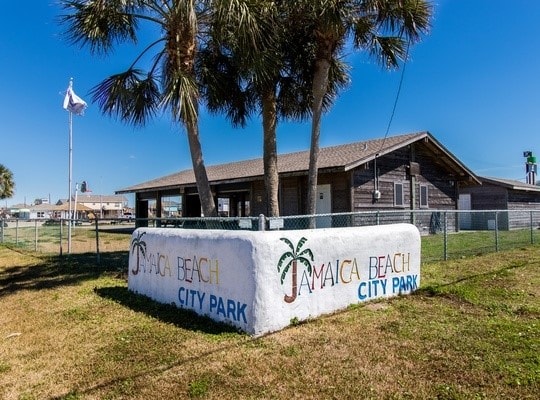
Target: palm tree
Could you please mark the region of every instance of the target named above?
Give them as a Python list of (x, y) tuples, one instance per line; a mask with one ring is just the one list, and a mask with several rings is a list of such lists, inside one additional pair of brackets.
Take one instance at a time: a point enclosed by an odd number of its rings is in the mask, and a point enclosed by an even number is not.
[[(142, 24), (157, 27), (160, 33), (159, 37), (143, 49), (126, 71), (110, 76), (92, 89), (93, 99), (104, 113), (136, 126), (143, 126), (162, 109), (170, 111), (174, 120), (182, 124), (186, 130), (199, 195), (204, 216), (215, 216), (217, 213), (204, 163), (198, 128), (200, 93), (197, 65), (198, 56), (208, 42), (210, 32), (216, 35), (234, 32), (239, 42), (248, 42), (255, 46), (259, 41), (259, 34), (254, 20), (251, 16), (252, 1), (232, 0), (200, 1), (192, 0), (181, 1), (177, 0), (61, 0), (67, 13), (61, 17), (61, 22), (67, 25), (66, 34), (72, 43), (90, 47), (91, 52), (107, 54), (120, 42), (137, 42), (137, 33)], [(155, 49), (154, 58), (145, 72), (137, 67)]]
[(231, 36), (226, 42), (214, 43), (212, 48), (208, 48), (204, 58), (205, 70), (209, 72), (205, 78), (209, 83), (204, 85), (210, 111), (224, 112), (231, 121), (234, 126), (245, 126), (247, 119), (257, 110), (261, 111), (263, 130), (263, 153), (264, 175), (267, 208), (265, 213), (269, 216), (279, 216), (278, 187), (279, 181), (277, 159), (276, 129), (279, 110), (280, 92), (279, 88), (282, 74), (284, 56), (280, 47), (287, 24), (278, 23), (278, 10), (276, 3), (265, 0), (260, 0), (259, 17), (262, 26), (266, 28), (264, 34), (265, 39), (255, 54), (250, 43), (245, 47)]
[(311, 262), (315, 260), (312, 252), (309, 248), (302, 250), (303, 246), (307, 240), (304, 236), (299, 241), (296, 247), (293, 244), (289, 239), (285, 238), (279, 239), (283, 241), (289, 246), (290, 251), (285, 252), (280, 258), (278, 262), (278, 272), (281, 272), (281, 284), (283, 284), (285, 278), (291, 266), (292, 266), (292, 274), (291, 278), (292, 282), (292, 288), (291, 295), (284, 295), (284, 301), (291, 304), (296, 298), (298, 293), (297, 286), (298, 288), (297, 279), (297, 267), (298, 261), (306, 266), (309, 275), (311, 276), (312, 270)]
[(2, 164), (0, 164), (0, 199), (5, 199), (13, 197), (15, 185), (12, 172), (6, 167)]
[(140, 268), (140, 254), (141, 252), (144, 259), (146, 256), (146, 242), (142, 238), (147, 232), (138, 232), (136, 237), (133, 238), (131, 242), (131, 253), (136, 252), (137, 257), (136, 262), (136, 268), (131, 270), (134, 275), (138, 275)]
[(298, 11), (311, 27), (311, 37), (305, 39), (310, 43), (315, 41), (315, 57), (313, 63), (312, 93), (313, 97), (310, 155), (308, 178), (308, 195), (307, 214), (315, 214), (320, 128), (324, 98), (328, 90), (329, 84), (330, 68), (335, 59), (342, 55), (351, 37), (354, 49), (366, 51), (386, 68), (398, 68), (400, 60), (405, 58), (409, 44), (419, 41), (422, 34), (428, 31), (432, 8), (427, 0), (302, 0), (295, 3)]
[[(203, 85), (210, 110), (217, 112), (224, 112), (235, 126), (244, 126), (248, 117), (259, 109), (261, 115), (263, 131), (263, 160), (267, 210), (268, 216), (279, 216), (278, 186), (279, 187), (277, 140), (276, 133), (279, 119), (298, 120), (307, 119), (311, 114), (311, 73), (309, 60), (313, 59), (313, 45), (308, 45), (301, 40), (307, 36), (304, 26), (295, 21), (294, 2), (260, 0), (258, 20), (265, 38), (255, 53), (250, 45), (244, 49), (231, 37), (224, 47), (224, 42), (208, 48), (204, 58), (204, 70), (208, 72), (207, 83)], [(331, 78), (324, 103), (325, 107), (331, 103), (330, 98), (347, 83), (347, 76), (342, 63), (336, 62), (332, 64)]]

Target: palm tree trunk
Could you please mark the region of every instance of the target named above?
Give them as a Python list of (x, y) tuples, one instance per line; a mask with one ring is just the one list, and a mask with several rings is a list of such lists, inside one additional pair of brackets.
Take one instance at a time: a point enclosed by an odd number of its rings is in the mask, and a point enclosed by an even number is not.
[(193, 168), (202, 209), (203, 213), (205, 217), (212, 217), (217, 216), (217, 212), (203, 159), (202, 153), (202, 149), (199, 137), (198, 127), (197, 120), (186, 123), (186, 127)]
[(137, 275), (140, 269), (140, 245), (141, 244), (137, 243), (137, 255), (136, 264), (137, 262), (136, 269), (131, 270), (133, 275)]
[[(320, 58), (315, 61), (315, 69), (312, 86), (313, 99), (312, 110), (312, 118), (311, 139), (308, 178), (308, 184), (307, 207), (306, 214), (311, 215), (315, 214), (316, 210), (316, 198), (318, 171), (319, 141), (321, 120), (323, 109), (323, 100), (327, 91), (328, 83), (328, 77), (330, 68), (330, 64), (326, 58)], [(310, 223), (311, 228), (315, 228), (315, 221), (311, 218)]]
[(292, 282), (292, 292), (291, 296), (287, 295), (284, 296), (284, 300), (286, 303), (290, 303), (294, 302), (297, 297), (297, 262), (295, 259), (292, 263), (292, 278), (291, 276)]
[(276, 128), (277, 122), (276, 95), (273, 87), (263, 93), (262, 100), (263, 136), (263, 153), (264, 177), (267, 201), (267, 210), (268, 216), (274, 217), (279, 216), (279, 202), (278, 197), (279, 181), (279, 177), (277, 159)]

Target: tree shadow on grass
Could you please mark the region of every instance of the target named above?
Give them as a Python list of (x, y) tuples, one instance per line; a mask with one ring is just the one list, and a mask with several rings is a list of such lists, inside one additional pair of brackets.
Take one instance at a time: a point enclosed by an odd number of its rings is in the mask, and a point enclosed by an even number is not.
[(438, 284), (434, 283), (420, 288), (413, 293), (415, 295), (423, 295), (428, 297), (441, 296), (445, 296), (446, 294), (445, 289), (464, 282), (473, 282), (480, 279), (485, 279), (515, 269), (524, 267), (525, 265), (514, 263), (513, 264), (500, 268), (479, 273), (464, 274), (463, 276), (457, 277), (453, 281)]
[(225, 333), (238, 333), (242, 332), (238, 328), (228, 324), (215, 321), (206, 316), (202, 316), (189, 309), (179, 308), (172, 304), (165, 304), (157, 302), (146, 296), (134, 293), (125, 287), (118, 286), (93, 289), (100, 296), (112, 300), (134, 311), (143, 313), (151, 317), (183, 329), (200, 332), (208, 334), (219, 335)]
[[(57, 288), (74, 285), (85, 281), (97, 279), (104, 275), (111, 276), (127, 281), (129, 253), (125, 251), (101, 253), (98, 260), (96, 253), (73, 254), (60, 256), (35, 255), (34, 253), (23, 253), (23, 255), (35, 258), (31, 262), (0, 269), (0, 298), (24, 290), (32, 290), (36, 291)], [(142, 312), (156, 319), (173, 324), (181, 328), (213, 334), (239, 332), (238, 328), (222, 323), (218, 323), (207, 317), (200, 316), (193, 311), (159, 303), (145, 296), (136, 294), (121, 286), (95, 288), (96, 295), (110, 299), (122, 305), (138, 312)], [(19, 252), (17, 248), (12, 251)]]
[(36, 260), (32, 262), (0, 269), (0, 297), (15, 293), (24, 290), (41, 290), (73, 285), (80, 282), (98, 278), (103, 275), (112, 275), (119, 278), (127, 278), (128, 251), (119, 251), (100, 254), (99, 262), (95, 253), (74, 254), (59, 256), (38, 256), (32, 255)]

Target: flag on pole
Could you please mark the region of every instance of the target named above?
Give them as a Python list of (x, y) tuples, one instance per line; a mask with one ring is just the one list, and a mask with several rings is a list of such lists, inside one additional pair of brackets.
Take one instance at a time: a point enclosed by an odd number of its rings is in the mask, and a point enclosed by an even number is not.
[(81, 193), (85, 193), (92, 192), (89, 187), (86, 180), (81, 183)]
[(77, 115), (83, 115), (85, 110), (87, 106), (86, 102), (76, 95), (72, 88), (72, 83), (71, 81), (65, 95), (63, 106), (64, 109)]

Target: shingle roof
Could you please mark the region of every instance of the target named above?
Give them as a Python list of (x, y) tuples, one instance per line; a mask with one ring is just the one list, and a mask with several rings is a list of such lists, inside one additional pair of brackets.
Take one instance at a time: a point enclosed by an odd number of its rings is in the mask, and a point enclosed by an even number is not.
[[(332, 169), (340, 169), (346, 171), (372, 160), (377, 155), (381, 156), (419, 140), (427, 137), (448, 156), (463, 169), (475, 176), (443, 147), (427, 132), (413, 133), (334, 146), (321, 148), (319, 153), (318, 164), (319, 170)], [(236, 181), (242, 181), (259, 178), (264, 175), (263, 158), (234, 162), (206, 167), (209, 181), (212, 183)], [(171, 188), (196, 184), (194, 172), (190, 169), (145, 182), (116, 191), (116, 193), (128, 193), (140, 191)], [(309, 167), (309, 150), (294, 153), (282, 154), (278, 156), (278, 172), (282, 174), (307, 171)]]
[(92, 203), (117, 202), (115, 203), (122, 202), (124, 203), (128, 200), (122, 195), (101, 195), (83, 194), (79, 194), (77, 198), (77, 203)]
[(54, 210), (57, 206), (53, 204), (43, 203), (42, 204), (38, 204), (30, 206), (29, 209), (33, 211), (47, 211)]
[(498, 186), (500, 186), (515, 190), (531, 191), (540, 192), (540, 186), (537, 186), (518, 181), (509, 179), (498, 178), (490, 177), (478, 177), (482, 183), (489, 183)]

